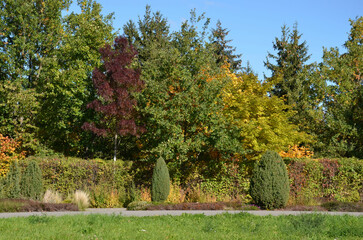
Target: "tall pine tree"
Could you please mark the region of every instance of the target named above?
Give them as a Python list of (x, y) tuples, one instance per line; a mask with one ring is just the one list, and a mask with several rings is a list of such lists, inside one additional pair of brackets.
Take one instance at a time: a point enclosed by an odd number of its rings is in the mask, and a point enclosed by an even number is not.
[(290, 120), (295, 124), (299, 126), (300, 131), (304, 131), (312, 135), (316, 136), (320, 130), (323, 123), (323, 115), (322, 102), (326, 83), (321, 79), (317, 73), (317, 68), (316, 64), (306, 64), (310, 57), (308, 54), (308, 47), (305, 41), (301, 42), (302, 34), (299, 34), (296, 23), (291, 31), (285, 24), (281, 30), (282, 34), (280, 38), (276, 38), (272, 48), (278, 53), (274, 55), (269, 52), (265, 64), (266, 68), (272, 72), (272, 76), (265, 80), (273, 84), (271, 95), (286, 99), (285, 103), (289, 105), (294, 114), (291, 115)]
[(225, 28), (223, 28), (220, 21), (218, 21), (215, 29), (212, 29), (211, 41), (213, 46), (217, 61), (217, 64), (222, 65), (226, 61), (228, 62), (231, 70), (234, 71), (241, 70), (241, 66), (242, 60), (240, 59), (242, 55), (243, 54), (235, 54), (236, 48), (229, 45), (229, 43), (233, 40), (228, 40), (226, 39), (228, 34), (229, 34), (229, 30)]
[[(303, 82), (299, 81), (298, 75), (307, 67), (306, 64), (310, 57), (308, 54), (308, 48), (305, 41), (301, 43), (300, 40), (302, 35), (297, 31), (297, 24), (295, 24), (292, 31), (285, 25), (281, 29), (282, 34), (280, 39), (276, 38), (272, 48), (277, 52), (277, 56), (269, 53), (264, 63), (266, 68), (272, 72), (272, 76), (281, 75), (282, 77), (280, 81), (276, 82), (272, 91), (273, 95), (280, 97), (284, 97), (287, 99), (287, 103), (291, 104), (296, 103), (298, 97), (304, 86)], [(271, 62), (271, 60), (277, 61), (275, 63)]]

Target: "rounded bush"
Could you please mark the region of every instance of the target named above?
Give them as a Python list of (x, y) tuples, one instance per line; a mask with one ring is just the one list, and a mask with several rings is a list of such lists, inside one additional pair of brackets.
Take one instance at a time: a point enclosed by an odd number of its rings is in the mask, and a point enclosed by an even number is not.
[(267, 209), (281, 208), (286, 206), (289, 196), (289, 181), (286, 166), (281, 157), (275, 152), (271, 151), (267, 151), (261, 158), (260, 162), (256, 162), (253, 170), (250, 187), (250, 194), (255, 203), (262, 208)]
[(153, 202), (161, 202), (165, 201), (168, 197), (170, 190), (170, 181), (169, 172), (165, 162), (163, 158), (161, 157), (157, 160), (153, 173), (152, 180), (152, 184), (151, 197)]

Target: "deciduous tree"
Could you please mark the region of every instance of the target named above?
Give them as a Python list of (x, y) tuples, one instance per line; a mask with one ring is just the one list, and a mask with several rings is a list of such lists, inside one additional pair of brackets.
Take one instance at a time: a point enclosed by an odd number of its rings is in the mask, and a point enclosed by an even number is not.
[(88, 104), (89, 108), (93, 109), (102, 116), (99, 122), (84, 123), (84, 128), (91, 131), (100, 136), (107, 137), (111, 136), (115, 138), (115, 146), (114, 161), (116, 161), (117, 139), (118, 135), (122, 136), (130, 134), (135, 136), (140, 134), (144, 129), (136, 125), (137, 114), (135, 108), (137, 103), (132, 93), (141, 91), (143, 83), (140, 79), (140, 69), (133, 69), (131, 65), (137, 53), (133, 46), (129, 44), (127, 39), (123, 37), (119, 37), (115, 39), (113, 49), (109, 44), (100, 50), (103, 64), (100, 68), (96, 68), (93, 72), (93, 80), (94, 86), (97, 90), (98, 99), (95, 100)]
[(351, 28), (348, 39), (344, 45), (347, 53), (340, 53), (339, 48), (324, 49), (323, 61), (320, 66), (321, 76), (324, 80), (331, 82), (328, 88), (324, 103), (326, 127), (322, 135), (324, 144), (326, 144), (324, 149), (327, 154), (341, 156), (350, 156), (363, 157), (363, 79), (362, 75), (363, 69), (363, 16), (354, 20), (350, 20)]

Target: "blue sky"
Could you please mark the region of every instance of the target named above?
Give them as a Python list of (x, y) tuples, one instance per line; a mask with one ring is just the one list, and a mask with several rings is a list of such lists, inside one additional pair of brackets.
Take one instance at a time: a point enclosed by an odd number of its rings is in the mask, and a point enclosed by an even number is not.
[(229, 30), (229, 39), (233, 40), (231, 44), (237, 49), (236, 53), (242, 54), (243, 67), (249, 61), (254, 71), (263, 79), (263, 73), (270, 75), (263, 63), (269, 50), (273, 54), (272, 43), (275, 38), (281, 36), (281, 26), (285, 24), (291, 27), (297, 21), (299, 32), (303, 34), (302, 39), (307, 42), (311, 56), (311, 62), (320, 62), (323, 52), (323, 47), (338, 47), (343, 50), (342, 46), (347, 39), (350, 28), (349, 20), (363, 15), (363, 0), (310, 0), (304, 1), (286, 0), (264, 1), (228, 0), (156, 0), (152, 1), (138, 0), (125, 1), (113, 0), (97, 0), (103, 7), (103, 13), (107, 14), (111, 12), (115, 13), (114, 28), (121, 28), (130, 19), (136, 21), (144, 15), (146, 4), (150, 5), (152, 11), (160, 11), (168, 20), (172, 30), (177, 30), (185, 19), (189, 18), (190, 10), (195, 8), (198, 14), (205, 12), (206, 16), (211, 18), (211, 26), (214, 27), (217, 21), (221, 21), (223, 27)]

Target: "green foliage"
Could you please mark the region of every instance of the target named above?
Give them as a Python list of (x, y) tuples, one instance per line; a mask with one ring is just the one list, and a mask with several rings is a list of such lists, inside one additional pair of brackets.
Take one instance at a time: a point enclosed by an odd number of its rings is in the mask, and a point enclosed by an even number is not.
[(35, 200), (40, 200), (42, 197), (43, 192), (42, 173), (37, 162), (33, 161), (32, 160), (26, 168), (22, 176), (20, 184), (21, 192), (21, 196), (24, 198)]
[[(307, 47), (306, 42), (299, 43), (301, 36), (297, 29), (297, 24), (295, 24), (292, 33), (289, 28), (285, 24), (281, 29), (282, 35), (280, 39), (276, 38), (273, 47), (277, 52), (276, 56), (270, 53), (269, 52), (265, 64), (265, 66), (272, 72), (272, 76), (282, 75), (282, 79), (276, 82), (274, 87), (272, 91), (273, 95), (280, 97), (286, 97), (288, 104), (296, 103), (297, 98), (303, 83), (296, 82), (297, 78), (296, 77), (305, 67), (305, 62), (309, 60), (310, 57), (307, 53)], [(269, 59), (272, 59), (276, 61), (276, 64), (271, 63)]]
[[(139, 140), (142, 160), (154, 161), (154, 156), (162, 152), (170, 162), (168, 166), (173, 179), (181, 178), (186, 179), (202, 161), (199, 157), (215, 149), (227, 155), (241, 150), (240, 145), (233, 136), (233, 132), (222, 114), (223, 102), (220, 94), (226, 79), (209, 79), (207, 75), (214, 76), (219, 70), (213, 53), (214, 49), (206, 43), (206, 32), (209, 22), (203, 15), (198, 17), (192, 10), (190, 20), (184, 22), (179, 30), (170, 35), (166, 19), (158, 12), (152, 14), (148, 6), (145, 15), (139, 22), (137, 26), (131, 21), (123, 28), (126, 36), (137, 49), (139, 53), (139, 63), (142, 67), (141, 79), (145, 82), (145, 89), (138, 96), (139, 110), (143, 117), (143, 122), (146, 126), (146, 132)], [(211, 168), (218, 166), (217, 163), (210, 163)], [(145, 165), (144, 161), (140, 164)]]
[(11, 162), (10, 167), (5, 180), (5, 185), (6, 197), (9, 198), (13, 199), (20, 198), (21, 194), (20, 183), (21, 176), (21, 172), (19, 166), (18, 161), (12, 161), (12, 164)]
[(287, 172), (285, 164), (280, 156), (276, 152), (268, 151), (263, 154), (260, 161), (255, 163), (251, 179), (250, 192), (252, 198), (257, 205), (266, 209), (282, 208), (282, 207), (286, 206), (289, 196), (289, 181)]
[(0, 66), (0, 132), (14, 138), (21, 138), (23, 143), (22, 147), (31, 155), (37, 153), (44, 144), (54, 150), (75, 154), (79, 153), (81, 146), (84, 142), (79, 140), (84, 137), (81, 127), (86, 117), (85, 105), (94, 98), (90, 79), (92, 70), (100, 64), (98, 49), (113, 40), (112, 15), (102, 16), (101, 11), (101, 5), (92, 0), (76, 1), (81, 9), (80, 13), (63, 14), (69, 7), (72, 1), (68, 0), (49, 0), (45, 1), (27, 0), (14, 1), (10, 0), (0, 6)]
[(362, 58), (363, 52), (363, 47), (362, 43), (363, 39), (363, 17), (360, 17), (355, 20), (351, 20), (351, 29), (348, 39), (345, 43), (346, 53), (340, 53), (338, 48), (324, 49), (323, 61), (320, 65), (321, 77), (326, 81), (331, 82), (327, 90), (324, 101), (324, 106), (326, 109), (325, 118), (326, 124), (321, 135), (321, 141), (325, 143), (324, 147), (320, 150), (326, 155), (336, 157), (349, 157), (354, 156), (359, 158), (363, 158), (363, 110), (362, 106), (363, 100), (363, 80), (362, 76), (363, 66), (363, 62)]
[(152, 181), (151, 197), (153, 202), (161, 202), (165, 201), (168, 197), (170, 190), (170, 180), (168, 168), (163, 158), (161, 157), (157, 159), (153, 172)]
[[(272, 72), (272, 76), (264, 80), (272, 84), (271, 95), (284, 99), (286, 105), (288, 105), (291, 112), (288, 119), (293, 123), (298, 126), (299, 131), (303, 131), (315, 137), (321, 133), (321, 129), (323, 124), (323, 109), (322, 105), (326, 86), (326, 82), (320, 76), (316, 64), (305, 64), (311, 58), (308, 54), (308, 47), (305, 41), (301, 42), (301, 35), (298, 31), (296, 23), (291, 31), (285, 24), (282, 28), (282, 34), (280, 38), (276, 38), (273, 47), (277, 54), (275, 55), (269, 53), (265, 63), (265, 67)], [(312, 143), (310, 142), (304, 142), (305, 145)], [(271, 60), (277, 61), (273, 63)], [(315, 145), (319, 145), (318, 141)]]
[(231, 71), (236, 71), (241, 70), (241, 66), (242, 60), (240, 59), (242, 55), (243, 54), (234, 54), (236, 48), (232, 46), (228, 45), (232, 40), (227, 40), (226, 38), (229, 33), (229, 31), (225, 28), (223, 28), (221, 22), (218, 20), (217, 24), (215, 29), (212, 29), (212, 35), (210, 40), (215, 50), (214, 51), (216, 56), (217, 62), (217, 64), (222, 65), (227, 61), (230, 66)]
[[(97, 140), (90, 134), (83, 131), (81, 127), (85, 121), (93, 121), (96, 117), (94, 113), (86, 110), (86, 105), (90, 102), (95, 99), (95, 91), (91, 82), (92, 71), (101, 64), (99, 49), (107, 43), (111, 43), (115, 37), (112, 26), (113, 14), (103, 15), (101, 14), (102, 6), (94, 0), (87, 0), (85, 1), (77, 1), (78, 7), (82, 10), (78, 13), (73, 12), (63, 17), (57, 15), (52, 20), (62, 22), (61, 29), (61, 33), (57, 41), (54, 42), (52, 49), (56, 49), (50, 60), (44, 62), (37, 89), (42, 95), (40, 99), (41, 103), (41, 108), (37, 117), (37, 125), (40, 129), (39, 134), (41, 139), (46, 145), (55, 151), (70, 154), (74, 156), (79, 154), (90, 146), (95, 145)], [(102, 142), (103, 147), (108, 142)]]

